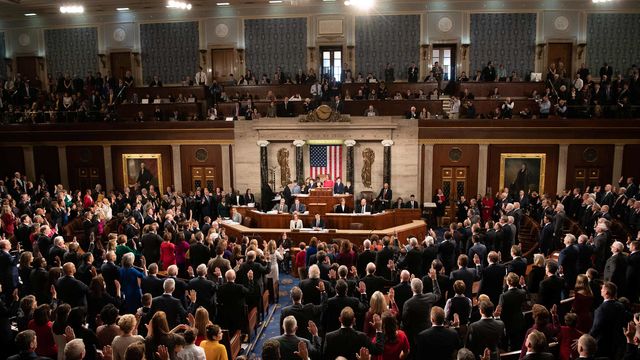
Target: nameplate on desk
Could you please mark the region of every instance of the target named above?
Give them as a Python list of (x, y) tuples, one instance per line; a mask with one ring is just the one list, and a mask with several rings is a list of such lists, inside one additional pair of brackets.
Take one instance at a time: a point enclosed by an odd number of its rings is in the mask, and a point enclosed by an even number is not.
[(271, 211), (267, 211), (266, 214), (278, 214), (278, 211), (276, 210), (269, 210)]
[(254, 208), (255, 207), (255, 203), (249, 203), (245, 206), (248, 207)]
[(161, 100), (159, 99), (154, 99), (153, 103), (156, 104), (160, 104), (161, 102)]

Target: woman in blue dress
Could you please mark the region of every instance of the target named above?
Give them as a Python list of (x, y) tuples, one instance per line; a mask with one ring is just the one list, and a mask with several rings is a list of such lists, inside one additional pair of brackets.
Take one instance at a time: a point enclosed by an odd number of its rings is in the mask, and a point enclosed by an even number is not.
[(142, 260), (143, 272), (133, 267), (135, 256), (133, 253), (128, 253), (123, 255), (122, 260), (122, 266), (119, 271), (120, 272), (121, 290), (125, 300), (125, 309), (126, 313), (135, 313), (142, 305), (141, 301), (142, 295), (140, 284), (142, 279), (146, 276), (147, 271), (144, 257)]

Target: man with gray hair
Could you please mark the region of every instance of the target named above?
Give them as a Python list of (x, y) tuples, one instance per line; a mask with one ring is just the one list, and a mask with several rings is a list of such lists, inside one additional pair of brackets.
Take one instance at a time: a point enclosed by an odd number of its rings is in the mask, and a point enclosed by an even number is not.
[(181, 301), (184, 307), (188, 306), (187, 305), (186, 299), (185, 295), (187, 290), (187, 284), (183, 279), (178, 278), (178, 274), (179, 270), (177, 265), (170, 265), (167, 269), (167, 278), (173, 279), (175, 283), (175, 288), (173, 292), (173, 297)]
[(201, 306), (208, 310), (210, 319), (213, 322), (215, 318), (216, 310), (216, 297), (217, 285), (212, 281), (206, 278), (207, 274), (207, 266), (202, 263), (196, 269), (197, 276), (189, 281), (188, 286), (198, 294), (196, 304), (196, 308)]
[(282, 360), (290, 360), (300, 359), (296, 353), (301, 342), (305, 343), (307, 348), (310, 359), (315, 360), (320, 358), (319, 350), (321, 346), (321, 341), (318, 335), (318, 329), (315, 323), (311, 321), (303, 325), (307, 326), (312, 337), (313, 343), (306, 339), (295, 335), (298, 327), (297, 321), (294, 316), (288, 316), (284, 318), (282, 326), (284, 331), (284, 335), (277, 336), (270, 339), (280, 342), (280, 355)]
[[(281, 334), (284, 333), (283, 320), (289, 316), (293, 316), (299, 324), (307, 324), (312, 321), (318, 323), (323, 310), (323, 307), (327, 296), (326, 292), (322, 293), (322, 304), (320, 305), (308, 304), (302, 305), (302, 301), (303, 295), (301, 289), (296, 286), (291, 289), (290, 296), (293, 304), (285, 307), (282, 309), (280, 322)], [(302, 326), (297, 329), (296, 334), (300, 337), (307, 339), (311, 339), (312, 334), (309, 331), (308, 326)]]
[(64, 348), (64, 360), (82, 360), (86, 354), (85, 345), (82, 339), (73, 339), (66, 344)]
[(371, 241), (367, 238), (363, 243), (363, 252), (358, 255), (356, 267), (357, 271), (359, 277), (363, 277), (366, 276), (366, 268), (367, 264), (371, 262), (375, 262), (376, 256), (376, 252), (371, 249)]
[(570, 234), (565, 234), (564, 241), (565, 248), (560, 251), (558, 260), (558, 264), (561, 268), (565, 281), (565, 286), (563, 290), (564, 299), (569, 297), (569, 292), (574, 289), (576, 280), (578, 273), (578, 261), (579, 251), (577, 245), (575, 245), (576, 239), (574, 235)]
[(67, 251), (67, 247), (66, 249), (64, 238), (61, 236), (56, 236), (53, 241), (53, 246), (49, 250), (49, 252), (46, 257), (48, 263), (52, 263), (57, 257), (61, 264)]
[(625, 249), (623, 242), (615, 241), (611, 246), (612, 256), (607, 259), (604, 271), (604, 282), (611, 281), (617, 286), (618, 294), (626, 294), (626, 284), (627, 256), (623, 253)]
[(403, 259), (399, 262), (397, 267), (401, 269), (406, 269), (417, 277), (421, 278), (424, 274), (422, 260), (422, 250), (419, 246), (418, 241), (415, 237), (409, 237), (409, 244), (407, 247), (407, 252)]
[(164, 293), (160, 296), (153, 298), (151, 307), (147, 315), (146, 322), (149, 322), (153, 316), (157, 311), (164, 311), (166, 315), (170, 330), (171, 329), (180, 324), (187, 323), (187, 314), (195, 312), (195, 305), (197, 297), (195, 291), (188, 291), (189, 305), (186, 310), (181, 301), (172, 296), (175, 289), (175, 280), (172, 278), (167, 278), (163, 284)]
[(432, 293), (423, 294), (423, 284), (421, 280), (417, 278), (411, 279), (411, 288), (414, 295), (404, 303), (402, 314), (402, 326), (406, 333), (412, 348), (417, 349), (416, 343), (418, 335), (421, 331), (431, 327), (430, 315), (432, 306), (440, 299), (441, 293), (437, 279), (436, 269), (432, 268), (429, 271), (429, 279), (431, 280), (434, 292)]
[(226, 329), (229, 329), (230, 333), (234, 333), (236, 330), (243, 329), (246, 324), (246, 313), (245, 309), (246, 299), (253, 291), (254, 285), (254, 276), (252, 270), (247, 273), (249, 287), (234, 283), (236, 279), (236, 274), (234, 270), (230, 269), (225, 274), (226, 282), (218, 288), (217, 294), (217, 298), (220, 311), (219, 317), (221, 326)]
[(333, 292), (333, 288), (330, 282), (325, 280), (320, 279), (320, 270), (318, 265), (314, 264), (309, 267), (308, 272), (308, 278), (300, 282), (299, 286), (303, 294), (303, 304), (310, 304), (319, 305), (321, 302), (321, 292), (319, 289), (319, 283), (322, 282), (324, 283), (324, 289), (331, 295)]

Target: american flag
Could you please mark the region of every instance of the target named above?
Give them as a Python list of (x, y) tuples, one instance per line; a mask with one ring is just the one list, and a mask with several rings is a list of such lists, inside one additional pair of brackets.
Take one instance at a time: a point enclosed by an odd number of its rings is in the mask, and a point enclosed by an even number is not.
[(318, 176), (324, 174), (330, 175), (331, 179), (334, 180), (338, 177), (342, 177), (342, 145), (310, 145), (310, 176), (314, 179)]

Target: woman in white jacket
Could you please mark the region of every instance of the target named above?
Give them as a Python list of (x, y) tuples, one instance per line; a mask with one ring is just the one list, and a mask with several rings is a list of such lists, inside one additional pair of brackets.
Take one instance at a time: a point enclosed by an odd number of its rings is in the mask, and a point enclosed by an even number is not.
[(265, 252), (265, 256), (271, 264), (270, 272), (266, 275), (269, 292), (270, 301), (277, 302), (279, 299), (278, 289), (279, 289), (278, 283), (279, 281), (279, 264), (283, 259), (283, 248), (277, 248), (275, 240), (270, 240), (266, 247)]

